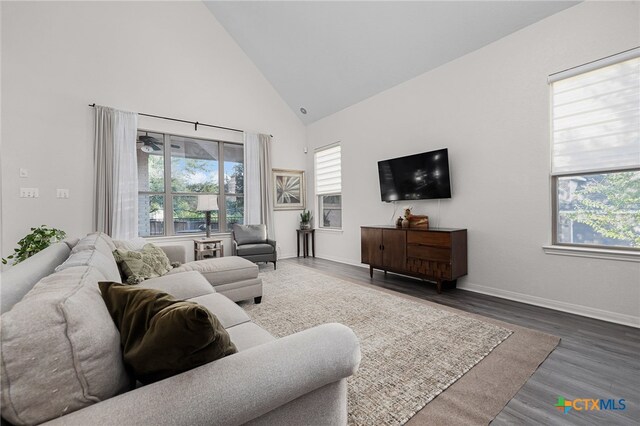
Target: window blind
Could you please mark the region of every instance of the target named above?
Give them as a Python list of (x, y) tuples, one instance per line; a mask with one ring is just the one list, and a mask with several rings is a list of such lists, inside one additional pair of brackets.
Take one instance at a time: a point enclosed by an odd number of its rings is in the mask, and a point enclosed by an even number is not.
[(315, 151), (315, 169), (316, 195), (341, 193), (341, 145), (335, 145)]
[(626, 52), (619, 62), (611, 64), (616, 57), (606, 58), (600, 68), (594, 69), (598, 62), (588, 64), (590, 70), (583, 73), (555, 81), (551, 78), (552, 108), (552, 175), (619, 170), (640, 167), (640, 56), (640, 49), (636, 49), (635, 58), (627, 59), (630, 53)]

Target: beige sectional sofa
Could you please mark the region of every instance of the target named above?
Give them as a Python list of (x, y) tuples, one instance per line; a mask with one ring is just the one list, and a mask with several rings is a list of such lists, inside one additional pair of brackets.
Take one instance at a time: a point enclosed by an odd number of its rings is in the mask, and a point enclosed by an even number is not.
[(190, 425), (289, 424), (332, 425), (347, 424), (346, 379), (356, 371), (360, 360), (358, 340), (350, 329), (340, 324), (326, 324), (278, 340), (252, 321), (246, 312), (221, 293), (197, 270), (178, 271), (137, 284), (143, 287), (159, 289), (179, 298), (194, 301), (206, 307), (218, 317), (240, 352), (147, 386), (133, 386), (123, 364), (118, 331), (104, 305), (97, 283), (106, 280), (121, 281), (111, 253), (113, 242), (105, 234), (91, 234), (74, 244), (58, 243), (2, 274), (2, 294), (1, 339), (2, 383), (1, 396), (3, 420), (13, 424), (118, 425), (179, 424)]

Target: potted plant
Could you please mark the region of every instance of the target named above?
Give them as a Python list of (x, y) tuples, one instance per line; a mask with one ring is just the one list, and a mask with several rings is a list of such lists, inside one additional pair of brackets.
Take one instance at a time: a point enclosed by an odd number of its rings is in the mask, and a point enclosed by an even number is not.
[(310, 229), (311, 227), (311, 221), (312, 217), (311, 212), (307, 210), (303, 210), (303, 211), (300, 215), (301, 220), (300, 223), (300, 229)]
[(17, 264), (46, 248), (53, 243), (57, 242), (65, 238), (66, 234), (64, 231), (54, 228), (48, 228), (45, 224), (37, 228), (31, 228), (31, 232), (18, 242), (18, 247), (14, 249), (14, 253), (1, 260), (3, 264), (7, 264), (9, 259), (13, 259), (13, 264)]

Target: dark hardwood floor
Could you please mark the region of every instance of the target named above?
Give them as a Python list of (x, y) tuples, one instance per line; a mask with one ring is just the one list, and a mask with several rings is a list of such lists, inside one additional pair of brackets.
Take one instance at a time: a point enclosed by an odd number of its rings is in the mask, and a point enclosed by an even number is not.
[[(640, 329), (615, 324), (462, 290), (450, 289), (437, 294), (435, 285), (399, 275), (376, 271), (371, 279), (368, 269), (316, 258), (295, 258), (283, 261), (307, 266), (332, 275), (382, 287), (452, 307), (558, 336), (562, 339), (560, 344), (494, 420), (491, 425), (640, 425)], [(583, 411), (579, 412), (573, 410), (565, 415), (554, 407), (559, 395), (568, 399), (584, 398), (625, 400), (626, 410)]]

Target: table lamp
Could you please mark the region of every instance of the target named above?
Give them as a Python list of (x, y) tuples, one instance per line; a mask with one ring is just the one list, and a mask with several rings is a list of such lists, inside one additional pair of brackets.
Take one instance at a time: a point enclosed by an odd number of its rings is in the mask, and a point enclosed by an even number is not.
[(204, 211), (206, 216), (206, 238), (210, 238), (211, 234), (210, 230), (211, 216), (211, 211), (219, 209), (218, 204), (218, 195), (198, 195), (198, 202), (196, 210), (199, 211)]

